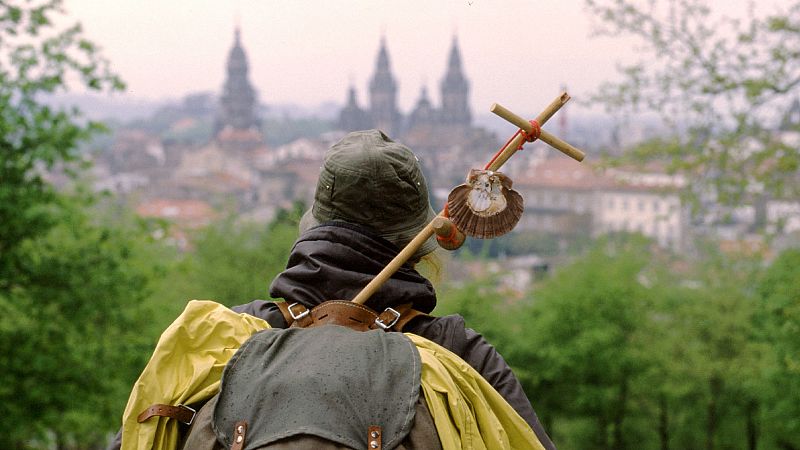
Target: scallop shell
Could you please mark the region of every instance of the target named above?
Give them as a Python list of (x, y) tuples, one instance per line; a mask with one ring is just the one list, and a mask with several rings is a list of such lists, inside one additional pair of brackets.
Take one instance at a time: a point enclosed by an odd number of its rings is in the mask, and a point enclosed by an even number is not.
[(457, 186), (448, 196), (448, 208), (449, 216), (458, 229), (470, 236), (483, 239), (493, 238), (507, 233), (518, 223), (524, 209), (522, 196), (511, 188), (512, 180), (503, 173), (473, 169), (467, 179), (467, 183)]

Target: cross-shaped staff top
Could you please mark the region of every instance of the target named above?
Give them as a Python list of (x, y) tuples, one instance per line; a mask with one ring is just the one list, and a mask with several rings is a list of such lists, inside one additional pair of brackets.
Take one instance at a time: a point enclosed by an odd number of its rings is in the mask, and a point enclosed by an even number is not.
[(490, 111), (520, 128), (520, 129), (487, 166), (486, 170), (496, 170), (505, 163), (508, 158), (519, 149), (526, 140), (531, 141), (537, 138), (570, 157), (581, 162), (585, 157), (585, 153), (541, 128), (571, 97), (564, 91), (560, 96), (555, 99), (550, 105), (532, 121), (527, 120), (495, 102), (491, 107)]

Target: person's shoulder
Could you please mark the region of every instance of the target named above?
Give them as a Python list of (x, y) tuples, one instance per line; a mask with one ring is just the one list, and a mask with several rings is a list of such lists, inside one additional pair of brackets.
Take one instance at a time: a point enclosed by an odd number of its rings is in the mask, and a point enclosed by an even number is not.
[(403, 331), (419, 335), (444, 347), (457, 354), (462, 352), (467, 342), (466, 327), (465, 322), (463, 317), (457, 314), (438, 317), (426, 315), (415, 318)]
[(465, 319), (460, 314), (455, 314), (443, 316), (435, 316), (426, 314), (414, 319), (403, 331), (413, 332), (411, 333), (420, 334), (408, 328), (413, 328), (417, 330), (432, 329), (439, 331), (448, 330), (466, 329)]

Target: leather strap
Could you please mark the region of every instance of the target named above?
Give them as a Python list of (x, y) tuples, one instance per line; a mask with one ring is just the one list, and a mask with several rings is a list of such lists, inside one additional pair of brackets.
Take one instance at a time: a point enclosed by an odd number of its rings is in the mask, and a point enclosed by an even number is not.
[(141, 423), (154, 416), (166, 417), (175, 419), (187, 425), (191, 425), (194, 419), (196, 414), (195, 410), (184, 405), (153, 404), (137, 416), (137, 422)]
[[(290, 304), (286, 302), (275, 302), (283, 316), (288, 326), (302, 328), (327, 324), (336, 324), (363, 331), (380, 328), (375, 322), (376, 318), (386, 325), (393, 324), (385, 330), (390, 331), (402, 331), (403, 327), (413, 319), (426, 314), (412, 308), (412, 304), (408, 303), (391, 308), (398, 313), (399, 317), (388, 309), (379, 314), (366, 306), (343, 300), (331, 300), (316, 306), (306, 314), (307, 308), (299, 303), (292, 304), (290, 309)], [(294, 317), (301, 317), (297, 321)]]
[(395, 309), (402, 314), (396, 323), (392, 328), (392, 330), (397, 331), (402, 331), (407, 324), (413, 319), (420, 316), (425, 316), (428, 315), (418, 310), (412, 308), (412, 304), (408, 304), (402, 305)]
[(368, 448), (371, 450), (382, 450), (382, 430), (380, 426), (373, 425), (369, 427), (368, 432)]
[(240, 421), (235, 424), (234, 428), (234, 432), (232, 440), (231, 450), (242, 450), (244, 447), (246, 438), (247, 426), (247, 421)]
[(275, 302), (280, 311), (281, 312), (288, 327), (291, 327), (294, 321), (294, 319), (291, 315), (289, 311), (289, 303), (284, 301), (280, 302)]
[(303, 305), (299, 303), (290, 304), (287, 302), (275, 302), (284, 317), (288, 327), (299, 327), (303, 328), (309, 326), (312, 322), (308, 309)]
[(379, 316), (368, 307), (348, 301), (340, 300), (334, 300), (332, 301), (327, 301), (313, 308), (310, 313), (312, 323), (307, 326), (311, 327), (332, 324), (344, 326), (359, 331), (366, 331), (376, 328), (375, 321)]
[[(412, 308), (412, 303), (405, 303), (395, 307), (394, 310), (401, 314), (400, 316), (394, 324), (394, 326), (389, 327), (388, 331), (402, 331), (406, 324), (416, 317), (428, 315), (423, 312)], [(382, 319), (387, 312), (383, 311), (378, 317)], [(390, 315), (389, 320), (394, 319)], [(387, 324), (392, 322), (383, 322)]]

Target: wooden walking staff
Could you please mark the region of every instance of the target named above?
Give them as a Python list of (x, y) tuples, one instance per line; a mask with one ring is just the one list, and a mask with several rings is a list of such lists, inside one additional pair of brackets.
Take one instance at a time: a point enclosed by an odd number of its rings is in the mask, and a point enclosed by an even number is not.
[[(538, 138), (580, 162), (584, 159), (585, 153), (539, 128), (548, 120), (571, 98), (565, 91), (558, 97), (533, 121), (528, 121), (497, 104), (492, 105), (491, 111), (520, 128), (514, 136), (497, 153), (487, 165), (485, 169), (495, 171), (501, 167), (516, 151), (520, 150), (525, 142), (531, 142)], [(419, 232), (412, 241), (407, 244), (400, 253), (353, 298), (352, 303), (364, 304), (407, 260), (434, 234), (435, 218)], [(445, 216), (442, 210), (437, 216)]]

